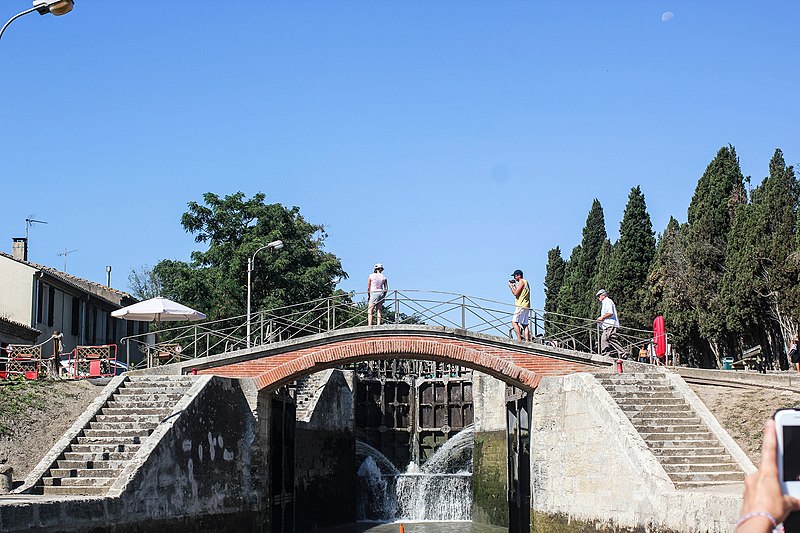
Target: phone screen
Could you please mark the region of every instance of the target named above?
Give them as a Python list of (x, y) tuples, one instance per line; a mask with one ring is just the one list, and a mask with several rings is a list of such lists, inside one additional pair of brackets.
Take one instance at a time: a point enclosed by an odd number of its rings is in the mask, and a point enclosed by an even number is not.
[(800, 426), (783, 426), (783, 482), (793, 482), (800, 481)]

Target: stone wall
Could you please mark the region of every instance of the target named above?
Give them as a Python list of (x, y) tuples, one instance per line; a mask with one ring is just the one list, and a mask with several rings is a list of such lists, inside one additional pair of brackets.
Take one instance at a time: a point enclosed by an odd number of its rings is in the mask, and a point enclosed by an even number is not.
[(741, 505), (740, 494), (693, 491), (677, 491), (663, 469), (633, 426), (608, 393), (591, 374), (574, 374), (560, 378), (544, 378), (534, 395), (531, 445), (532, 531), (544, 533), (587, 531), (730, 531), (736, 520)]
[(252, 448), (255, 436), (254, 419), (238, 383), (227, 379), (206, 377), (200, 379), (176, 405), (172, 413), (143, 444), (131, 464), (127, 466), (105, 497), (47, 498), (21, 495), (13, 502), (0, 506), (0, 531), (36, 530), (41, 531), (112, 531), (116, 532), (217, 531), (259, 531), (263, 522), (260, 488), (252, 478)]
[(473, 522), (508, 527), (507, 478), (506, 474), (507, 466), (506, 418), (505, 409), (505, 383), (482, 373), (473, 372), (473, 392), (475, 412), (475, 430), (473, 454)]
[(353, 433), (352, 388), (342, 371), (336, 370), (329, 373), (329, 378), (313, 400), (314, 408), (309, 414), (308, 420), (298, 420), (295, 436), (295, 499), (297, 512), (295, 531), (324, 531), (331, 525), (356, 521), (356, 485), (355, 442)]

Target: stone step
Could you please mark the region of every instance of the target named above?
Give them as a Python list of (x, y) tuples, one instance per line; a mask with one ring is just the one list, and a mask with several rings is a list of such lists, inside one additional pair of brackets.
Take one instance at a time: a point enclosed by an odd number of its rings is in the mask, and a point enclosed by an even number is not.
[(742, 481), (702, 481), (680, 482), (676, 482), (672, 481), (677, 489), (691, 489), (708, 487), (713, 486), (717, 486), (730, 485), (734, 484), (739, 485)]
[(67, 453), (88, 454), (93, 455), (104, 454), (125, 453), (136, 452), (139, 448), (141, 444), (127, 443), (121, 443), (113, 442), (111, 443), (97, 443), (87, 444), (71, 443), (69, 451), (65, 452), (65, 456)]
[(629, 406), (634, 407), (656, 407), (665, 411), (670, 409), (677, 410), (678, 407), (689, 408), (685, 401), (681, 398), (674, 397), (664, 398), (659, 398), (631, 397), (628, 396), (614, 399), (621, 407)]
[(117, 393), (112, 396), (111, 401), (119, 403), (126, 403), (130, 404), (135, 403), (168, 402), (175, 403), (183, 397), (184, 393), (171, 394), (131, 393)]
[(87, 496), (93, 496), (104, 495), (108, 492), (108, 487), (88, 486), (44, 486), (42, 489), (43, 494), (49, 496), (64, 495)]
[(91, 459), (79, 460), (75, 460), (59, 459), (56, 463), (58, 469), (77, 469), (81, 470), (88, 469), (92, 470), (97, 469), (101, 470), (108, 469), (117, 471), (127, 464), (128, 460), (134, 456), (132, 452), (130, 456), (120, 460), (95, 460)]
[(669, 473), (670, 479), (675, 483), (687, 483), (692, 482), (696, 483), (712, 481), (717, 482), (723, 481), (732, 482), (742, 481), (745, 476), (743, 472), (693, 472), (689, 473)]
[(67, 477), (61, 478), (60, 477), (42, 477), (42, 481), (45, 486), (76, 487), (86, 487), (90, 486), (95, 487), (107, 487), (112, 484), (116, 477)]
[(141, 439), (145, 438), (151, 434), (152, 430), (145, 427), (144, 428), (136, 427), (137, 428), (114, 429), (99, 429), (91, 428), (83, 430), (83, 437), (117, 437), (122, 440), (139, 437)]
[(154, 415), (164, 417), (170, 414), (172, 410), (172, 405), (168, 408), (158, 407), (138, 407), (134, 406), (126, 407), (112, 407), (106, 406), (101, 409), (101, 414), (114, 416), (123, 415)]
[(118, 415), (98, 414), (93, 421), (93, 423), (160, 423), (163, 418), (159, 415), (155, 414), (128, 414)]
[(693, 456), (714, 455), (722, 455), (728, 452), (722, 446), (717, 443), (706, 443), (708, 442), (697, 443), (690, 441), (680, 441), (680, 446), (671, 441), (655, 441), (657, 442), (647, 443), (654, 455), (659, 456), (665, 455), (674, 456), (685, 456), (689, 457)]
[(708, 433), (708, 429), (704, 426), (699, 424), (660, 424), (655, 419), (646, 423), (639, 421), (632, 421), (634, 426), (644, 438), (644, 434), (656, 434), (660, 433), (673, 434), (679, 433), (683, 434), (694, 433)]
[(718, 441), (713, 434), (706, 430), (707, 431), (687, 432), (681, 432), (671, 433), (669, 432), (639, 433), (645, 441), (649, 443), (653, 442), (680, 441), (702, 442), (707, 441), (719, 444)]
[(88, 429), (93, 430), (118, 431), (127, 430), (133, 430), (148, 431), (154, 429), (159, 425), (159, 421), (147, 421), (143, 420), (131, 421), (104, 421), (90, 421)]
[(698, 425), (702, 424), (700, 418), (689, 412), (685, 413), (669, 413), (668, 417), (661, 415), (654, 415), (653, 413), (637, 412), (630, 418), (632, 423), (636, 426), (638, 424), (646, 425), (649, 424), (657, 424), (665, 426), (680, 425)]
[(109, 446), (135, 444), (141, 444), (144, 438), (135, 436), (125, 437), (103, 436), (78, 436), (76, 439), (78, 444), (93, 444)]
[(111, 469), (93, 468), (89, 469), (85, 468), (55, 468), (50, 470), (50, 476), (53, 478), (75, 478), (79, 477), (84, 478), (112, 478), (116, 479), (120, 471), (115, 469)]
[(131, 402), (123, 402), (112, 400), (107, 402), (104, 408), (104, 413), (106, 409), (121, 409), (125, 410), (132, 409), (136, 412), (141, 412), (143, 408), (152, 409), (171, 410), (177, 402), (170, 400), (158, 400), (137, 402), (139, 401)]
[(126, 385), (132, 383), (140, 383), (144, 382), (157, 383), (193, 383), (199, 379), (199, 376), (183, 375), (130, 375), (126, 381)]
[(682, 395), (673, 389), (667, 388), (663, 390), (655, 390), (647, 388), (641, 389), (635, 389), (607, 386), (606, 389), (613, 398), (657, 398), (659, 397), (667, 399), (678, 398), (683, 399)]
[(699, 462), (693, 461), (692, 463), (680, 464), (664, 464), (662, 465), (669, 475), (681, 473), (704, 472), (741, 472), (739, 465), (733, 462), (719, 462), (715, 463)]
[(690, 466), (696, 464), (708, 464), (718, 462), (725, 465), (731, 461), (731, 456), (725, 453), (721, 454), (705, 454), (703, 453), (690, 455), (681, 453), (675, 450), (670, 450), (666, 453), (657, 454), (659, 461), (665, 469), (669, 466), (684, 465)]
[(184, 384), (169, 383), (165, 384), (140, 382), (138, 383), (127, 383), (120, 387), (117, 392), (134, 392), (140, 394), (147, 393), (160, 394), (164, 393), (183, 394), (191, 388), (192, 383)]

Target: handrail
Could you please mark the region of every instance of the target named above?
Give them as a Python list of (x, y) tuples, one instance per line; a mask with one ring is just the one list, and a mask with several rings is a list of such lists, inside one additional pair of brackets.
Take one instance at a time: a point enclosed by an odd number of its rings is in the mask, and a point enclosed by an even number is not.
[[(250, 346), (256, 346), (367, 324), (367, 294), (352, 292), (254, 312), (249, 325), (245, 315), (181, 325), (159, 330), (157, 343), (152, 332), (124, 337), (119, 342), (126, 346), (126, 360), (130, 364), (130, 346), (138, 346), (145, 355), (149, 366), (156, 364), (159, 358), (152, 356), (168, 349), (177, 351), (173, 360), (182, 360), (228, 352)], [(511, 303), (447, 292), (408, 289), (390, 291), (385, 300), (383, 315), (387, 324), (427, 324), (504, 337), (511, 336), (511, 316), (515, 308)], [(588, 352), (599, 352), (600, 328), (596, 320), (531, 309), (529, 326), (533, 342), (542, 343)], [(652, 340), (652, 331), (621, 327), (618, 330), (618, 340), (635, 357), (633, 350), (646, 345)], [(251, 331), (249, 340), (246, 331)]]

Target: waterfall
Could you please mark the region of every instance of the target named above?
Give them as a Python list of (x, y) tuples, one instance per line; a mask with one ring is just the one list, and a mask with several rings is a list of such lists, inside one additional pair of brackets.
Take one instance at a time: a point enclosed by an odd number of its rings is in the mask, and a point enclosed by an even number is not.
[(472, 495), (472, 456), (474, 428), (469, 426), (447, 441), (421, 468), (414, 463), (409, 464), (405, 473), (399, 473), (392, 463), (378, 451), (364, 443), (356, 442), (357, 457), (365, 457), (358, 471), (359, 486), (358, 513), (359, 520), (449, 521), (466, 521), (471, 519)]

